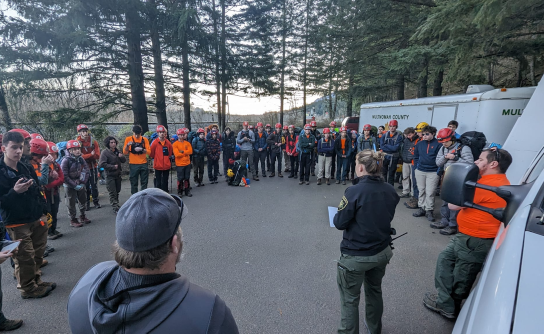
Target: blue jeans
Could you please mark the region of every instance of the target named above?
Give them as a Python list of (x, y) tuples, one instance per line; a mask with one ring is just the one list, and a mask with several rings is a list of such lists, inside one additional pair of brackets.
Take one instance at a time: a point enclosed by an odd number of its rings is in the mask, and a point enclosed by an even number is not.
[(337, 161), (336, 176), (336, 180), (341, 181), (346, 181), (348, 162), (349, 158), (344, 158), (340, 156), (337, 156)]

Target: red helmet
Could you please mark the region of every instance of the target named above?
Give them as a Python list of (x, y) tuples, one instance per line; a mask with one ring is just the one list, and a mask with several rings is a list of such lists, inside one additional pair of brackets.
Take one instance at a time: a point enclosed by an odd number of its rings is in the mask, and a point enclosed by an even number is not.
[(250, 124), (246, 121), (244, 121), (243, 124), (243, 126), (247, 126)]
[(30, 142), (30, 149), (31, 153), (39, 155), (46, 155), (49, 153), (48, 150), (48, 144), (43, 139), (35, 138), (37, 139), (32, 139)]
[(50, 152), (53, 153), (58, 153), (59, 150), (58, 149), (57, 145), (53, 142), (47, 142), (49, 149)]
[(371, 125), (369, 124), (365, 124), (363, 127), (363, 131), (371, 131), (372, 129)]
[(311, 127), (317, 127), (317, 125), (316, 121), (311, 121), (310, 124)]
[(84, 124), (79, 124), (77, 127), (77, 132), (81, 131), (82, 130), (88, 130), (88, 127)]
[(330, 121), (332, 122), (328, 125), (331, 127), (336, 127), (336, 125), (337, 125), (335, 121)]
[(289, 127), (286, 125), (284, 127), (283, 125), (283, 130), (288, 130)]
[(282, 126), (280, 123), (279, 123), (276, 123), (275, 128), (280, 128), (281, 130)]
[[(203, 128), (199, 128), (197, 131), (197, 134), (201, 133), (205, 133), (205, 130)], [(243, 122), (246, 123), (248, 122)]]
[(81, 148), (81, 143), (80, 145), (79, 141), (75, 140), (70, 140), (69, 142), (68, 140), (66, 147), (67, 149), (76, 148)]
[(248, 129), (249, 127), (249, 129), (253, 129), (253, 125), (249, 125)]
[(271, 128), (271, 125), (270, 124), (266, 124), (265, 128), (266, 127)]
[(36, 133), (32, 133), (31, 135), (30, 133), (30, 138), (33, 139), (40, 139), (44, 140), (43, 136), (39, 135), (41, 134)]
[(357, 131), (355, 130), (351, 130), (352, 135), (353, 134), (357, 134)]
[(390, 128), (392, 126), (398, 127), (398, 121), (396, 120), (391, 120), (389, 123)]
[(166, 132), (166, 130), (164, 126), (162, 125), (157, 125), (156, 130), (156, 132)]
[(176, 133), (178, 135), (183, 135), (184, 134), (184, 130), (185, 129), (181, 128), (177, 130)]
[(22, 129), (13, 129), (7, 132), (17, 132), (23, 135), (24, 139), (30, 139), (31, 137), (29, 133), (29, 132), (26, 131)]
[(258, 122), (256, 126), (259, 127), (263, 127), (263, 123), (262, 122)]
[(454, 135), (454, 132), (449, 128), (444, 128), (440, 130), (439, 130), (436, 137), (439, 143), (443, 143), (448, 141), (451, 140)]
[(341, 127), (340, 130), (340, 132), (347, 132), (347, 131), (346, 127)]
[(288, 128), (293, 128), (294, 130), (295, 126), (293, 125), (289, 125)]
[(304, 130), (309, 129), (307, 130), (311, 130), (311, 128), (309, 124), (305, 124), (304, 126)]
[(330, 134), (330, 129), (328, 128), (324, 128), (323, 130), (323, 134)]

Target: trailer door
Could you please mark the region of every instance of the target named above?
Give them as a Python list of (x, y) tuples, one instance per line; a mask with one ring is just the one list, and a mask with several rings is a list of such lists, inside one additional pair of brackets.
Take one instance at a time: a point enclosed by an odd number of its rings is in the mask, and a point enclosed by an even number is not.
[(433, 109), (433, 114), (431, 124), (439, 130), (447, 127), (448, 123), (452, 120), (456, 120), (458, 104), (453, 105), (435, 105)]

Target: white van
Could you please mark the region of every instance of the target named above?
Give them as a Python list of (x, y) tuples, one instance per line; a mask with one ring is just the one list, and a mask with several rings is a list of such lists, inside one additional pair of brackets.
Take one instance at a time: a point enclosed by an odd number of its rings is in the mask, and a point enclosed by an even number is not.
[(470, 85), (466, 94), (453, 95), (365, 104), (361, 105), (360, 113), (359, 132), (362, 133), (363, 125), (370, 124), (376, 126), (385, 125), (392, 119), (397, 120), (401, 131), (408, 127), (414, 127), (420, 122), (427, 122), (439, 129), (447, 127), (448, 121), (455, 120), (460, 124), (457, 133), (461, 134), (467, 131), (479, 131), (484, 133), (488, 142), (493, 142), (503, 144), (517, 120), (522, 114), (529, 100), (535, 91), (535, 87), (493, 89), (494, 87), (486, 85)]
[[(513, 162), (506, 174), (512, 185), (500, 188), (510, 193), (496, 192), (507, 201), (507, 207), (503, 210), (494, 210), (500, 217), (503, 223), (483, 266), (479, 279), (465, 302), (454, 327), (453, 334), (521, 334), (544, 333), (544, 318), (541, 313), (544, 306), (544, 290), (542, 286), (544, 278), (541, 255), (544, 251), (544, 137), (540, 135), (538, 128), (544, 119), (541, 107), (544, 103), (544, 81), (541, 80), (523, 115), (516, 124), (503, 147), (513, 155)], [(446, 172), (442, 190), (443, 198), (453, 196), (450, 203), (467, 206), (473, 188), (465, 183), (469, 165), (454, 175), (455, 169), (463, 168), (461, 164), (455, 164)], [(529, 135), (532, 130), (535, 135)]]

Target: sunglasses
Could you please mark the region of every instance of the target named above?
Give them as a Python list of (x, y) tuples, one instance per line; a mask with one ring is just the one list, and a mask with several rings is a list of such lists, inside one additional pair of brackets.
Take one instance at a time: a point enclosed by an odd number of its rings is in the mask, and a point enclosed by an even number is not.
[(423, 136), (429, 136), (433, 134), (430, 133), (423, 133)]
[(487, 149), (484, 151), (488, 151), (496, 153), (495, 154), (495, 160), (498, 164), (500, 161), (500, 154), (499, 149)]

